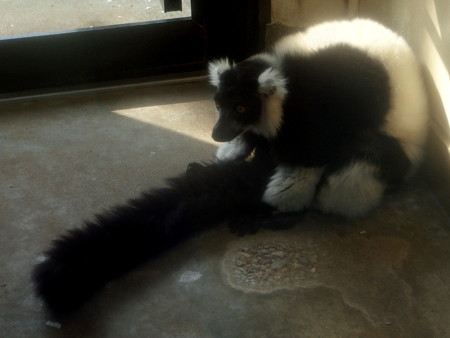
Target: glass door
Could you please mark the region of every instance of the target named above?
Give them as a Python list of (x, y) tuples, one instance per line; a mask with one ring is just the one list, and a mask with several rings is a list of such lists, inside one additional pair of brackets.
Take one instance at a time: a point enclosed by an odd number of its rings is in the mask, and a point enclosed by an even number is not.
[(264, 35), (264, 27), (270, 14), (268, 0), (229, 0), (224, 2), (205, 0), (130, 0), (0, 0), (0, 99), (37, 94), (44, 92), (73, 90), (148, 80), (163, 75), (205, 70), (208, 58), (228, 55), (237, 60), (247, 56), (260, 48)]
[(147, 22), (179, 18), (189, 18), (191, 14), (191, 7), (190, 0), (168, 4), (161, 4), (160, 0), (55, 0), (2, 0), (0, 3), (1, 7), (0, 18), (0, 36), (13, 36), (74, 30), (79, 29)]

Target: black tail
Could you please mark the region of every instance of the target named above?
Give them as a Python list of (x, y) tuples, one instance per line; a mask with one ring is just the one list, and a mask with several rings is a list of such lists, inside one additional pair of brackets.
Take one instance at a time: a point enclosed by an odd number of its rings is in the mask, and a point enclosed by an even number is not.
[(211, 227), (229, 218), (258, 212), (266, 207), (260, 202), (264, 187), (272, 171), (272, 166), (259, 161), (239, 161), (205, 165), (191, 164), (185, 174), (177, 178), (169, 180), (169, 187), (151, 191), (123, 206), (116, 207), (109, 212), (97, 216), (95, 222), (86, 222), (83, 228), (70, 231), (59, 239), (55, 241), (52, 248), (46, 252), (48, 258), (37, 266), (32, 274), (38, 296), (42, 298), (50, 310), (57, 313), (65, 313), (76, 309), (94, 293), (112, 279), (122, 274), (143, 261), (172, 247), (182, 240)]

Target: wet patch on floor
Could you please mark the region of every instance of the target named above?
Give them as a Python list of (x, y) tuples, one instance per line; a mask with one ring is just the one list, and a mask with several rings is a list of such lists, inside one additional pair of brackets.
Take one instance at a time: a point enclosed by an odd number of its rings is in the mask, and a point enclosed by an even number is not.
[(319, 252), (316, 244), (309, 239), (304, 237), (293, 239), (286, 236), (257, 236), (251, 238), (247, 238), (234, 242), (224, 258), (224, 270), (227, 274), (229, 283), (234, 287), (246, 291), (253, 291), (265, 293), (281, 289), (294, 289), (300, 287), (315, 286), (317, 277), (317, 266), (318, 260), (322, 261), (326, 259), (323, 252)]
[[(340, 292), (346, 304), (361, 311), (374, 324), (391, 325), (392, 318), (400, 318), (411, 306), (411, 288), (397, 274), (409, 252), (409, 243), (401, 239), (386, 237), (367, 238), (362, 234), (343, 237), (331, 233), (327, 235), (309, 232), (299, 235), (286, 232), (277, 234), (265, 233), (232, 242), (223, 260), (223, 271), (227, 282), (234, 288), (247, 292), (269, 293), (279, 290), (293, 290), (300, 288), (328, 287)], [(389, 305), (396, 303), (395, 307)]]

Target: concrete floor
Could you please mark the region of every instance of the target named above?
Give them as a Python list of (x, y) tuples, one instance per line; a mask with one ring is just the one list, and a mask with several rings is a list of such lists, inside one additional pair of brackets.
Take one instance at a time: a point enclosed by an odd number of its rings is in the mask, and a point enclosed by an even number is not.
[(163, 257), (152, 261), (109, 285), (74, 316), (57, 323), (45, 313), (40, 301), (33, 296), (29, 279), (31, 267), (42, 259), (42, 252), (55, 237), (74, 227), (97, 212), (135, 196), (145, 189), (162, 185), (165, 178), (183, 171), (190, 160), (212, 160), (215, 148), (208, 135), (214, 119), (211, 89), (205, 84), (198, 83), (128, 90), (4, 105), (0, 106), (0, 149), (2, 161), (0, 168), (0, 251), (0, 332), (2, 337), (346, 337), (450, 337), (450, 221), (425, 185), (417, 179), (387, 197), (381, 207), (362, 220), (349, 221), (310, 212), (295, 228), (276, 232), (264, 231), (253, 236), (235, 237), (221, 227), (183, 244)]
[(79, 0), (75, 1), (69, 0), (41, 0), (37, 1), (21, 0), (1, 0), (0, 5), (0, 36), (12, 36), (28, 34), (59, 31), (132, 23), (187, 17), (191, 16), (191, 5), (189, 0), (182, 0), (182, 11), (164, 13), (160, 0)]

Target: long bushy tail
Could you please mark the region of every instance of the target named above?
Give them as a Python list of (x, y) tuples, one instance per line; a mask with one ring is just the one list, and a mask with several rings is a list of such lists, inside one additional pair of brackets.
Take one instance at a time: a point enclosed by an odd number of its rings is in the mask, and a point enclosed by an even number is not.
[(33, 278), (38, 296), (42, 298), (50, 310), (57, 313), (65, 313), (76, 309), (94, 293), (112, 279), (122, 274), (138, 264), (174, 246), (182, 240), (222, 222), (229, 217), (252, 214), (266, 207), (260, 202), (264, 187), (272, 171), (272, 167), (259, 161), (238, 161), (205, 165), (195, 164), (189, 166), (185, 174), (170, 180), (167, 188), (157, 189), (144, 194), (140, 197), (101, 215), (97, 215), (95, 221), (85, 223), (82, 228), (70, 231), (65, 235), (54, 241), (53, 246), (46, 253), (47, 259), (35, 267)]

